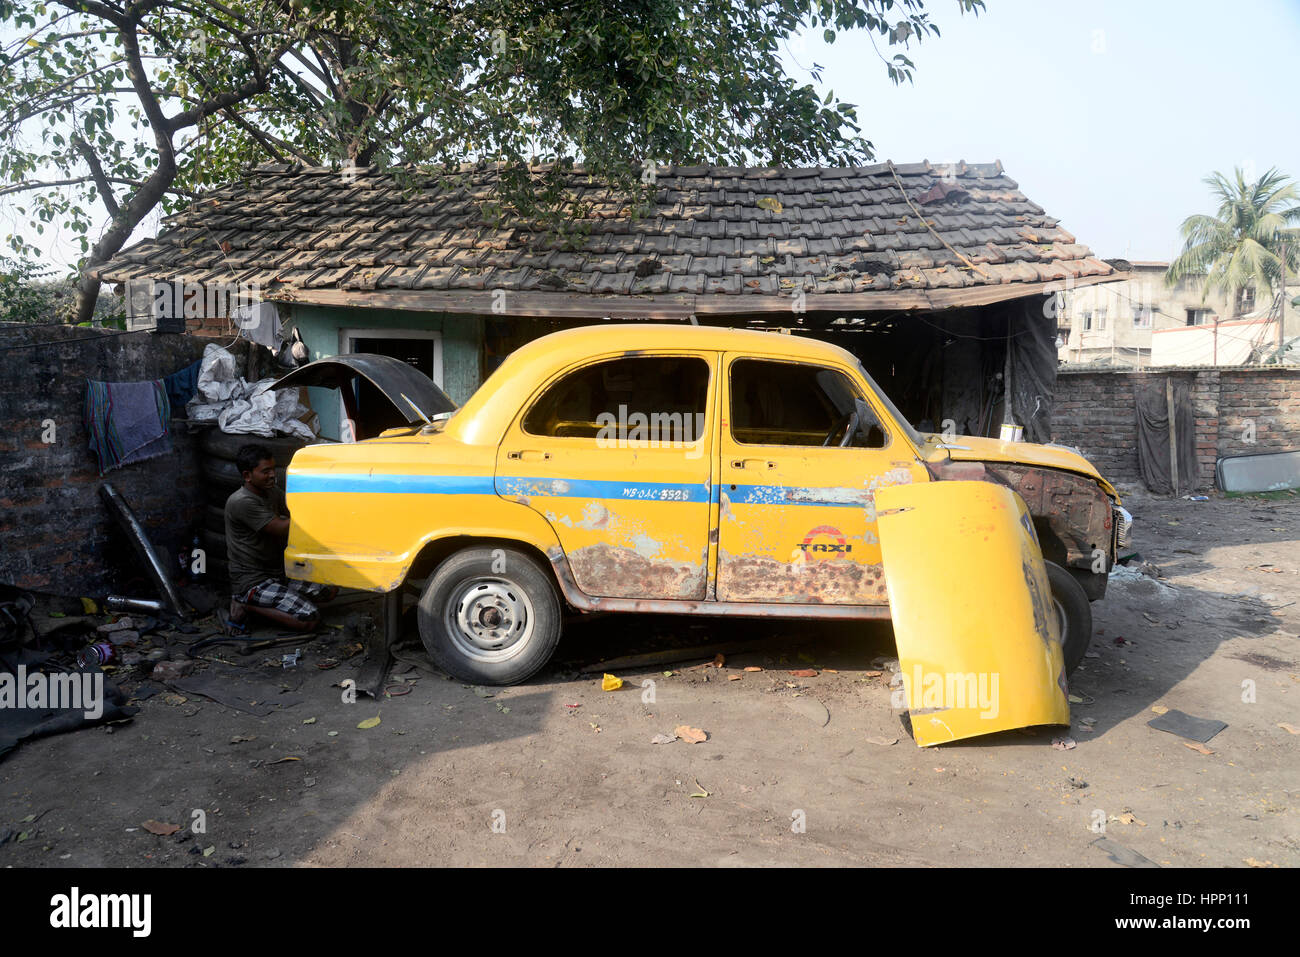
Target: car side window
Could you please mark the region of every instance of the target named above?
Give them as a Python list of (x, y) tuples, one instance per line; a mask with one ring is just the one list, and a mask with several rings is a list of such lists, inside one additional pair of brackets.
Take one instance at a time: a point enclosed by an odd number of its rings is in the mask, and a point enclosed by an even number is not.
[(874, 411), (864, 401), (848, 376), (838, 370), (795, 363), (740, 358), (731, 364), (731, 432), (736, 442), (743, 444), (798, 446), (840, 445), (849, 426), (857, 418), (855, 434), (847, 444), (853, 447), (882, 448), (888, 444), (888, 437)]
[(706, 407), (709, 365), (703, 358), (688, 356), (635, 356), (601, 362), (573, 371), (546, 389), (526, 413), (522, 425), (525, 432), (541, 436), (593, 438), (611, 435), (611, 427), (633, 437), (652, 437), (663, 442), (691, 442), (698, 438)]

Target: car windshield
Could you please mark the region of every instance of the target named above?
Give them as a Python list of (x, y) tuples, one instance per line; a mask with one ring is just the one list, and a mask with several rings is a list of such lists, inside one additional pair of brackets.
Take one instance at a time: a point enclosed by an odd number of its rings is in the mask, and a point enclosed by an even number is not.
[(870, 387), (883, 404), (888, 412), (916, 446), (922, 445), (925, 439), (910, 423), (897, 408), (887, 394), (881, 389), (859, 361), (858, 366), (859, 371)]

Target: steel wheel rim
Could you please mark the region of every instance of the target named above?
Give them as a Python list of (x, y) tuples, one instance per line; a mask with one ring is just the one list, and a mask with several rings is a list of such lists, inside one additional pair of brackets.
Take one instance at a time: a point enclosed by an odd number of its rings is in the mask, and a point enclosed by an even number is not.
[(510, 580), (499, 577), (478, 577), (461, 584), (448, 603), (443, 623), (457, 651), (469, 659), (483, 663), (502, 663), (521, 653), (528, 644), (534, 629), (535, 617), (532, 604), (524, 590)]

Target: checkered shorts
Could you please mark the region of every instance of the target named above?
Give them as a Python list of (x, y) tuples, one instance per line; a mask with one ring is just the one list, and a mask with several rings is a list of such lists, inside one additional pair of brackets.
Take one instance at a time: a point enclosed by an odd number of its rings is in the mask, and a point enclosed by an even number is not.
[(313, 583), (268, 579), (242, 595), (234, 596), (237, 600), (253, 607), (272, 608), (295, 617), (301, 621), (308, 621), (318, 615), (318, 610), (313, 601), (320, 599), (330, 590), (329, 586)]

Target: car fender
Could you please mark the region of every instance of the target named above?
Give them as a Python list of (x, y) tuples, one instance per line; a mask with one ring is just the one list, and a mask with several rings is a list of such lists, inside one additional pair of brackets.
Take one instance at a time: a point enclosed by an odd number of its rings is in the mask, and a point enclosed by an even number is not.
[(1069, 723), (1068, 696), (1059, 630), (1043, 560), (1029, 512), (1020, 496), (1006, 487), (982, 481), (951, 481), (894, 486), (877, 490), (876, 501), (884, 568), (906, 704), (917, 745), (928, 746), (1014, 728)]

